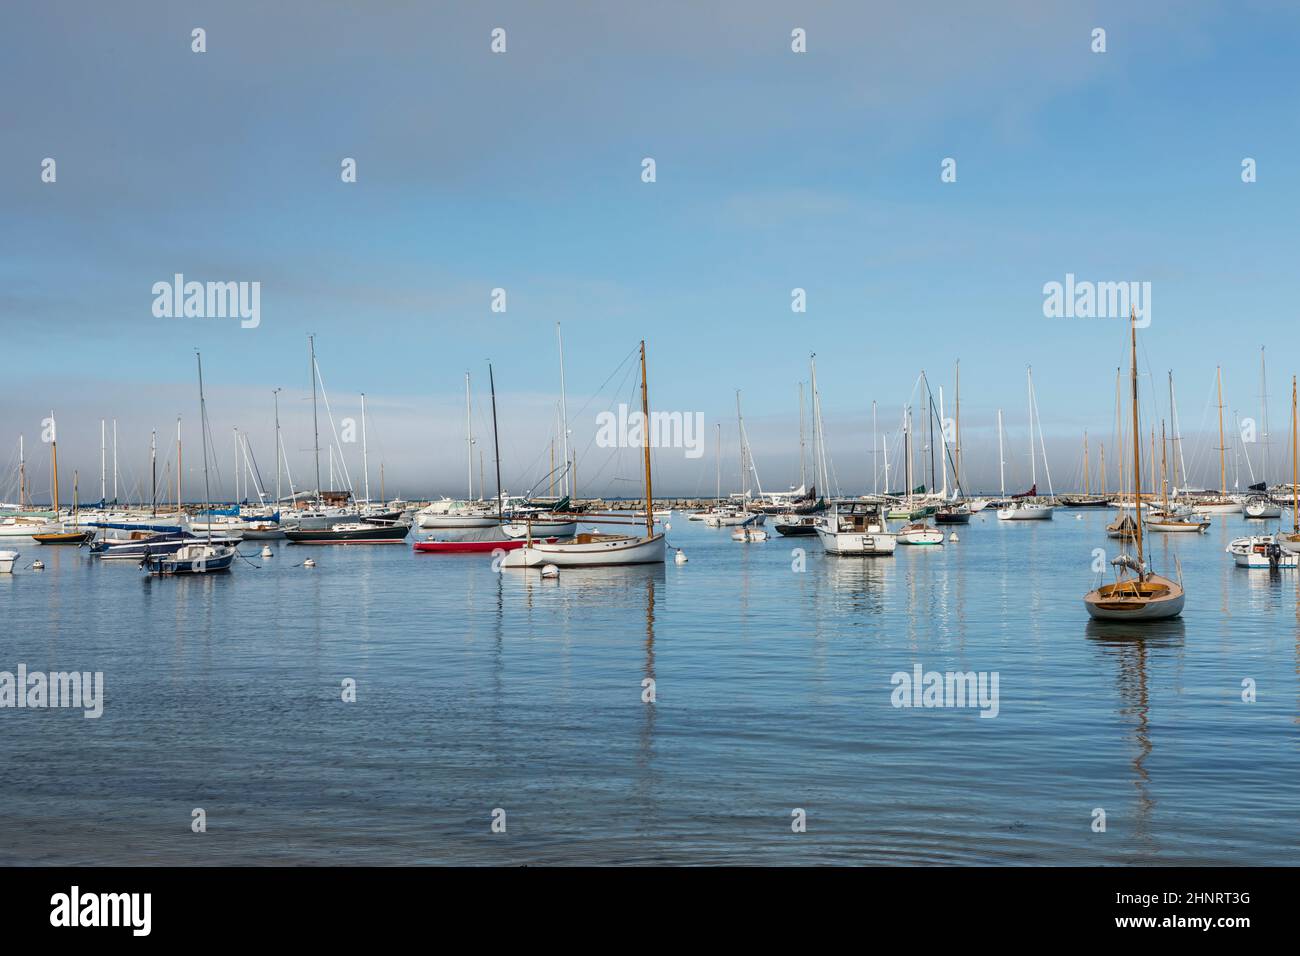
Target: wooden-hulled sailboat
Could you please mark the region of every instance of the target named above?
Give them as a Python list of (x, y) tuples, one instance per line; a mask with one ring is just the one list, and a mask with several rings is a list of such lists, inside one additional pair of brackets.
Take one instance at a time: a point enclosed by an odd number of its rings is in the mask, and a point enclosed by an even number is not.
[(68, 531), (66, 525), (60, 527), (56, 530), (33, 534), (32, 538), (38, 543), (44, 545), (74, 545), (78, 546), (88, 543), (93, 539), (95, 534), (95, 530), (75, 530), (78, 525), (79, 499), (78, 472), (74, 470), (74, 487), (72, 519), (71, 523), (74, 530)]
[(1133, 443), (1134, 508), (1136, 561), (1126, 551), (1111, 561), (1116, 568), (1117, 580), (1087, 593), (1084, 597), (1084, 604), (1090, 616), (1102, 620), (1144, 621), (1162, 620), (1175, 617), (1181, 613), (1185, 599), (1184, 589), (1180, 583), (1148, 571), (1144, 559), (1141, 490), (1140, 436), (1138, 414), (1138, 390), (1136, 360), (1136, 314), (1132, 310), (1130, 323), (1131, 343), (1131, 387)]
[(502, 558), (501, 567), (521, 568), (538, 567), (550, 564), (560, 567), (579, 567), (662, 563), (665, 559), (665, 542), (663, 533), (655, 534), (649, 428), (650, 422), (646, 368), (645, 345), (643, 340), (640, 344), (641, 387), (643, 434), (645, 502), (645, 536), (581, 533), (569, 541), (551, 543), (528, 539), (520, 549), (509, 552)]

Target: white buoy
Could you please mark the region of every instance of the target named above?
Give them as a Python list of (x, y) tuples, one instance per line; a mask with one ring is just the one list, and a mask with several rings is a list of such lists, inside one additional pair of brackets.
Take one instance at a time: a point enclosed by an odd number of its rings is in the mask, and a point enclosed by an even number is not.
[(677, 549), (674, 560), (676, 564), (681, 565), (687, 563), (688, 559), (687, 557), (681, 549)]
[(1083, 520), (1083, 516), (1080, 514), (1075, 516), (1077, 521), (1078, 520)]
[(956, 531), (950, 532), (949, 541), (952, 542), (957, 542), (960, 540)]
[(38, 559), (33, 562), (31, 568), (34, 570), (43, 570), (45, 566), (43, 562)]
[(273, 557), (273, 552), (270, 546), (266, 544), (263, 548), (261, 552), (261, 557), (265, 559)]
[(316, 565), (314, 559), (308, 558), (303, 561), (303, 566), (309, 568), (314, 568)]
[(541, 576), (544, 578), (558, 578), (559, 574), (559, 568), (553, 564), (545, 564), (541, 570)]

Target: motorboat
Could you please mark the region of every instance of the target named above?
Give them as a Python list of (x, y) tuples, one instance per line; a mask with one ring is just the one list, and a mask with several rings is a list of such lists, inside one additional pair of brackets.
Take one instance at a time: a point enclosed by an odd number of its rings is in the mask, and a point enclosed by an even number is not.
[(942, 545), (944, 541), (944, 532), (923, 522), (912, 522), (901, 527), (897, 533), (898, 543), (906, 545)]
[(894, 554), (898, 541), (897, 535), (890, 531), (880, 502), (849, 499), (828, 502), (828, 509), (816, 518), (816, 530), (825, 552), (832, 555), (853, 556), (887, 555)]

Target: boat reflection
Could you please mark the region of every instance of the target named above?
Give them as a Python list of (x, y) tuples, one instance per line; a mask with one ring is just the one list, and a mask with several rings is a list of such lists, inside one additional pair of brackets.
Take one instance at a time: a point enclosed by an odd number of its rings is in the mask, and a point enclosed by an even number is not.
[(1131, 724), (1134, 754), (1131, 764), (1136, 800), (1134, 819), (1134, 836), (1147, 852), (1154, 855), (1160, 850), (1151, 833), (1151, 818), (1157, 802), (1151, 792), (1151, 778), (1147, 765), (1154, 749), (1151, 733), (1151, 694), (1149, 670), (1153, 662), (1165, 657), (1177, 658), (1184, 644), (1185, 624), (1181, 618), (1139, 623), (1089, 620), (1086, 627), (1086, 638), (1100, 649), (1104, 657), (1115, 658), (1117, 665), (1116, 681), (1120, 705), (1118, 711), (1120, 718)]

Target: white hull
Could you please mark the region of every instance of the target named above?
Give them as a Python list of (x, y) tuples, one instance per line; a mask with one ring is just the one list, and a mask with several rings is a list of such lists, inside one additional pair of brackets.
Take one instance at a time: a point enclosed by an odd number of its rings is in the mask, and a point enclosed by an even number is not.
[(860, 533), (854, 532), (830, 532), (818, 526), (817, 532), (826, 553), (833, 555), (852, 556), (889, 555), (895, 552), (898, 541), (897, 535), (887, 532)]
[(1237, 502), (1202, 503), (1193, 501), (1192, 506), (1197, 513), (1216, 515), (1222, 514), (1242, 514), (1242, 505)]
[(1101, 595), (1098, 591), (1090, 592), (1084, 599), (1085, 607), (1092, 618), (1099, 620), (1122, 621), (1150, 621), (1168, 619), (1178, 616), (1183, 609), (1186, 598), (1182, 588), (1170, 579), (1157, 575), (1149, 575), (1146, 580), (1151, 583), (1164, 586), (1169, 590), (1165, 595), (1141, 601), (1124, 599), (1121, 594)]
[(498, 517), (490, 515), (450, 514), (428, 514), (420, 513), (417, 518), (418, 526), (423, 529), (460, 529), (492, 527), (498, 524)]
[(29, 538), (34, 534), (54, 532), (60, 530), (60, 525), (49, 523), (38, 524), (34, 523), (17, 522), (13, 524), (4, 523), (0, 525), (0, 538)]
[(937, 529), (925, 529), (921, 530), (900, 530), (897, 534), (898, 544), (919, 546), (924, 545), (942, 545), (944, 541), (944, 533)]
[(1002, 520), (1052, 520), (1055, 507), (1049, 505), (1031, 504), (1018, 504), (998, 511), (998, 517)]
[(1281, 506), (1274, 504), (1253, 504), (1247, 504), (1242, 506), (1242, 512), (1245, 517), (1255, 519), (1267, 519), (1280, 518), (1282, 514), (1282, 510)]
[(742, 512), (738, 513), (707, 514), (703, 519), (706, 525), (710, 527), (720, 527), (762, 525), (766, 517), (765, 513), (753, 513)]
[(1300, 534), (1290, 533), (1282, 533), (1277, 536), (1277, 542), (1283, 550), (1293, 553), (1300, 553)]
[(15, 551), (6, 550), (0, 552), (0, 574), (8, 574), (13, 572), (14, 566), (20, 555)]
[(1208, 520), (1198, 522), (1190, 520), (1172, 520), (1168, 521), (1156, 520), (1148, 520), (1143, 526), (1149, 530), (1167, 533), (1203, 533), (1207, 531), (1209, 524)]
[(569, 567), (611, 566), (631, 564), (663, 563), (665, 559), (665, 546), (663, 533), (649, 537), (611, 536), (590, 535), (594, 540), (584, 541), (582, 536), (573, 542), (549, 544), (537, 542), (507, 553), (501, 561), (501, 567), (519, 568), (536, 567), (552, 564), (560, 568)]

